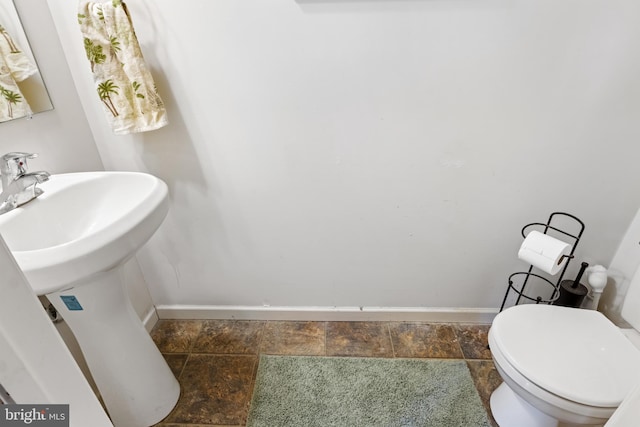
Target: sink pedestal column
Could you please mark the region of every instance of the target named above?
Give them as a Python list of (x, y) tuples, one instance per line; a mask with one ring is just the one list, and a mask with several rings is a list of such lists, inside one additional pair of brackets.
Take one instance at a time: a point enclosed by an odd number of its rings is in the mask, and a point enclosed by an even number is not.
[(78, 342), (115, 427), (147, 427), (157, 423), (167, 416), (176, 404), (181, 387), (135, 312), (126, 294), (119, 274), (122, 266), (94, 277), (69, 290), (50, 293), (47, 297), (70, 327)]

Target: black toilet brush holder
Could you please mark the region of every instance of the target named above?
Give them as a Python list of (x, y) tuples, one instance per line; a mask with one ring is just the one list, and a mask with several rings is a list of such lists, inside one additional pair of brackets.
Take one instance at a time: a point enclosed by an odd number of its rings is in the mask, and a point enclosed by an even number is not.
[(585, 262), (582, 262), (580, 270), (575, 280), (565, 280), (561, 281), (558, 291), (560, 296), (552, 303), (554, 305), (579, 308), (588, 292), (588, 288), (579, 282), (584, 272), (589, 264)]

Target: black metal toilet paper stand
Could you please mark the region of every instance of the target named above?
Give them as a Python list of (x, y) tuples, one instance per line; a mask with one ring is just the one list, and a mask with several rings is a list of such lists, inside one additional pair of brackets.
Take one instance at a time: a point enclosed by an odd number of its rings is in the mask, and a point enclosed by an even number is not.
[[(531, 264), (526, 272), (517, 272), (510, 275), (508, 281), (508, 286), (503, 299), (500, 309), (502, 311), (511, 292), (515, 292), (517, 295), (515, 305), (519, 304), (523, 298), (538, 304), (542, 303), (551, 304), (559, 297), (559, 287), (570, 261), (574, 256), (575, 249), (584, 231), (585, 225), (580, 219), (570, 214), (562, 212), (553, 212), (546, 223), (531, 223), (524, 226), (521, 231), (522, 236), (526, 237), (526, 229), (532, 226), (544, 226), (543, 234), (547, 234), (551, 230), (561, 234), (573, 240), (573, 244), (567, 261), (562, 269), (561, 273), (555, 284), (547, 278), (539, 274), (533, 272), (535, 267)], [(550, 298), (544, 298), (540, 295), (536, 296), (531, 296), (526, 293), (526, 287), (532, 276), (541, 280), (552, 288)], [(575, 235), (552, 225), (555, 218), (558, 222), (558, 216), (563, 216), (575, 221), (579, 232)], [(514, 284), (517, 280), (519, 282)]]

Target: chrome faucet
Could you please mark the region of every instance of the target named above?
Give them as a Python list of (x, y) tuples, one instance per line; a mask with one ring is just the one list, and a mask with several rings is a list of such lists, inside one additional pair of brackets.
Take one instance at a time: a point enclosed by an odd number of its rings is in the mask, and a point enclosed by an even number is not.
[(17, 207), (26, 203), (42, 194), (43, 190), (36, 187), (37, 184), (45, 182), (49, 179), (50, 174), (45, 171), (41, 171), (30, 173), (27, 172), (27, 159), (37, 158), (37, 154), (33, 154), (20, 152), (12, 152), (6, 154), (0, 158), (0, 175), (2, 183), (2, 191), (0, 194), (0, 214), (5, 213)]

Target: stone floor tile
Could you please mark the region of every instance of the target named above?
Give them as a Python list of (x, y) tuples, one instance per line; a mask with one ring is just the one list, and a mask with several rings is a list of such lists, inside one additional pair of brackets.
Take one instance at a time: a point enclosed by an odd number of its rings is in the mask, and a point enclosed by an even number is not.
[(468, 359), (491, 359), (491, 353), (488, 347), (488, 340), (487, 336), (490, 326), (491, 325), (467, 324), (461, 324), (455, 326), (456, 333), (465, 358)]
[(188, 353), (191, 349), (193, 342), (199, 333), (204, 321), (200, 320), (159, 320), (151, 332), (151, 336), (159, 349), (163, 353)]
[(258, 352), (265, 322), (261, 321), (237, 320), (206, 320), (194, 344), (192, 351), (196, 353), (229, 354), (258, 354)]
[(462, 359), (464, 357), (453, 326), (448, 324), (403, 322), (391, 322), (389, 326), (395, 357), (418, 358), (457, 358)]
[(180, 378), (182, 392), (179, 401), (170, 415), (164, 420), (164, 424), (202, 424), (225, 425), (242, 425), (246, 422), (246, 418), (257, 357), (245, 355), (225, 355), (191, 354)]
[(321, 356), (325, 354), (325, 322), (307, 321), (268, 321), (265, 327), (260, 352), (265, 354), (286, 355), (308, 355)]
[(180, 375), (187, 361), (189, 354), (165, 353), (163, 355), (172, 372), (177, 379)]
[(327, 356), (350, 356), (373, 357), (393, 357), (391, 341), (387, 322), (364, 322), (348, 321), (346, 322), (327, 322), (326, 331), (326, 352)]

